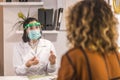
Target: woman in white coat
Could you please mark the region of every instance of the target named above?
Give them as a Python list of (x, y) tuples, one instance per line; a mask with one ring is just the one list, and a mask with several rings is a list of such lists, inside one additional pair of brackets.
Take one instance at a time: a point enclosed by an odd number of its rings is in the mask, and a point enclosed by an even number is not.
[(55, 49), (53, 45), (50, 41), (43, 39), (41, 39), (41, 25), (39, 21), (38, 23), (38, 20), (34, 18), (28, 18), (24, 21), (23, 26), (24, 30), (23, 37), (22, 36), (23, 41), (19, 43), (15, 46), (13, 58), (13, 64), (15, 71), (16, 74), (19, 75), (27, 76), (32, 75), (40, 75), (48, 73), (51, 73), (56, 71), (56, 54)]

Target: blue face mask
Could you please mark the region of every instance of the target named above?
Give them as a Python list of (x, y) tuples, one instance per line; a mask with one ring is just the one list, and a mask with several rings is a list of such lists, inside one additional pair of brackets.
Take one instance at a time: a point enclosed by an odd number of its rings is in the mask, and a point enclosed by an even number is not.
[(29, 39), (34, 40), (36, 40), (40, 38), (41, 36), (41, 34), (39, 30), (31, 30), (28, 34)]

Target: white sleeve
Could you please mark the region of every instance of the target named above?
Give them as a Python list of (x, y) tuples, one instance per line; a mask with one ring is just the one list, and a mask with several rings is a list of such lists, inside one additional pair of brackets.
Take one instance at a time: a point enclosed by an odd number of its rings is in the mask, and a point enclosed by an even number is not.
[(53, 65), (50, 64), (50, 62), (48, 63), (47, 68), (47, 72), (50, 73), (55, 72), (57, 67), (57, 57), (55, 48), (53, 44), (51, 42), (51, 51), (53, 51), (53, 52), (56, 57), (56, 63)]
[(20, 50), (21, 52), (19, 45), (16, 45), (14, 48), (13, 61), (13, 66), (16, 74), (19, 75), (25, 75), (27, 72), (27, 68), (23, 62), (22, 57), (20, 53), (21, 53)]

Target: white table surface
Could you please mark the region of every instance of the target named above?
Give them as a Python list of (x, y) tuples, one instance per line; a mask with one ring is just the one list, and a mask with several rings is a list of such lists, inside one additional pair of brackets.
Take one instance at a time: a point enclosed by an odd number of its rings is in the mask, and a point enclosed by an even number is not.
[(23, 76), (0, 76), (0, 80), (56, 80), (56, 75), (51, 75), (53, 76), (29, 76), (31, 77)]
[(0, 80), (29, 80), (27, 76), (0, 76)]

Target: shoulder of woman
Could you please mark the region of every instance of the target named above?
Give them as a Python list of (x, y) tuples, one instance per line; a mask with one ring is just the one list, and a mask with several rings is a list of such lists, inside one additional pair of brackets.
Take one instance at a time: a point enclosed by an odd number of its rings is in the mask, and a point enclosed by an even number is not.
[(118, 53), (118, 56), (120, 60), (120, 53)]
[(82, 57), (82, 53), (81, 55), (82, 51), (78, 48), (73, 48), (69, 50), (64, 54), (67, 55), (73, 58), (80, 57)]
[(26, 45), (28, 44), (22, 41), (18, 41), (20, 42), (16, 42), (14, 46), (14, 47), (19, 48), (21, 48), (25, 46)]
[(53, 43), (49, 40), (45, 39), (40, 39), (40, 42), (46, 43), (50, 44), (48, 43)]

